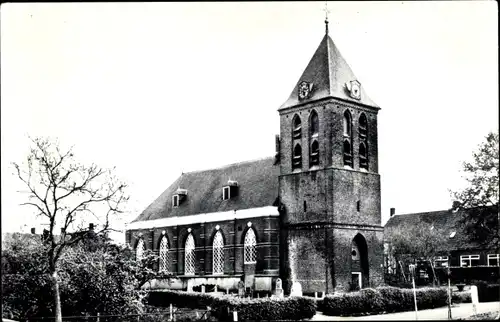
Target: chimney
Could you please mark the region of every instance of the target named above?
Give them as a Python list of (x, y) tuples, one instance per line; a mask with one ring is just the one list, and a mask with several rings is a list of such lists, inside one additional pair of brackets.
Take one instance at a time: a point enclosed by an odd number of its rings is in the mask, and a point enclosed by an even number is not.
[(94, 229), (94, 225), (95, 224), (91, 223), (89, 225), (89, 231), (93, 231)]
[(33, 228), (32, 226), (31, 230), (31, 234), (36, 234), (36, 232), (34, 231), (36, 231), (34, 226)]
[(395, 208), (390, 208), (390, 217), (394, 216), (395, 212)]

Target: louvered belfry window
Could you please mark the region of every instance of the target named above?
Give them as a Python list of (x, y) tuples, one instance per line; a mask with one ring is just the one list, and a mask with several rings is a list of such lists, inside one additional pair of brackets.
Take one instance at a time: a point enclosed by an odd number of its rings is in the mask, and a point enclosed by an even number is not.
[(159, 271), (162, 272), (168, 272), (170, 263), (169, 252), (168, 239), (164, 236), (163, 236), (160, 243), (159, 256)]
[(186, 240), (185, 247), (185, 275), (194, 275), (195, 273), (195, 262), (196, 258), (195, 253), (195, 243), (192, 234), (189, 234)]
[(256, 241), (256, 237), (253, 229), (251, 227), (246, 233), (244, 240), (244, 262), (245, 264), (254, 263), (256, 262), (257, 253), (256, 246), (257, 242)]
[(222, 235), (220, 231), (217, 231), (217, 232), (214, 237), (213, 242), (213, 274), (223, 274), (224, 272), (224, 244)]
[(143, 239), (139, 239), (139, 240), (136, 247), (136, 260), (138, 260), (138, 261), (142, 259), (144, 254), (145, 248)]

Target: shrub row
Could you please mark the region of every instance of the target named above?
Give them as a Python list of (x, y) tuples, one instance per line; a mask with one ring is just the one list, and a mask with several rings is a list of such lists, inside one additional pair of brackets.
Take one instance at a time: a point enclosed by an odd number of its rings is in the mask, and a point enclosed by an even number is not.
[[(342, 316), (353, 316), (365, 314), (385, 313), (392, 312), (410, 311), (414, 309), (413, 289), (403, 289), (392, 287), (381, 287), (376, 289), (364, 289), (357, 292), (329, 295), (323, 300), (323, 311), (325, 315)], [(446, 288), (421, 288), (416, 290), (418, 309), (427, 309), (445, 306), (447, 303), (447, 292)]]
[(471, 303), (471, 292), (469, 291), (461, 291), (457, 292), (452, 292), (452, 303)]
[(211, 314), (219, 320), (233, 320), (233, 311), (238, 311), (238, 320), (299, 320), (312, 318), (316, 313), (316, 301), (311, 298), (302, 297), (274, 298), (260, 298), (256, 299), (240, 298), (229, 295), (222, 295), (216, 296), (209, 293), (191, 293), (180, 291), (163, 290), (149, 293), (148, 303), (151, 305), (167, 307), (172, 304), (178, 307), (197, 308), (202, 308), (211, 307)]

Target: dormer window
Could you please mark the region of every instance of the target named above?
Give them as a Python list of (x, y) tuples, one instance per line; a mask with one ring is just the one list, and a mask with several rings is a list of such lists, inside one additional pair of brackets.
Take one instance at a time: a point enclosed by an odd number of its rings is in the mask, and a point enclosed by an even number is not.
[(177, 195), (173, 195), (172, 198), (172, 206), (174, 207), (178, 207), (179, 205), (179, 196)]
[(187, 197), (187, 190), (185, 189), (178, 188), (175, 192), (172, 197), (172, 206), (175, 207), (179, 207), (179, 206)]
[(229, 186), (225, 186), (224, 188), (223, 186), (223, 195), (222, 199), (225, 200), (229, 199), (230, 197), (230, 188)]
[(222, 200), (227, 200), (238, 195), (238, 183), (237, 181), (229, 180), (228, 181), (227, 185), (223, 187), (222, 192)]

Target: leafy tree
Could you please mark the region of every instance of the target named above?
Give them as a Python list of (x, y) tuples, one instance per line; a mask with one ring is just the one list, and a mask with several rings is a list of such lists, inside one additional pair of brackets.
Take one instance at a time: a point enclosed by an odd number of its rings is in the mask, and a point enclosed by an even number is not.
[(396, 228), (387, 228), (386, 241), (388, 248), (388, 256), (393, 258), (394, 263), (396, 267), (396, 271), (402, 271), (399, 262), (402, 262), (405, 269), (409, 263), (418, 264), (419, 261), (429, 263), (433, 272), (435, 278), (434, 263), (434, 257), (438, 256), (442, 251), (443, 247), (447, 242), (447, 233), (439, 231), (440, 229), (425, 223), (415, 224), (410, 222), (406, 222)]
[(450, 192), (454, 200), (452, 208), (456, 210), (461, 209), (468, 209), (467, 214), (462, 221), (465, 225), (471, 239), (486, 244), (492, 243), (498, 247), (499, 240), (498, 231), (498, 224), (500, 220), (500, 215), (498, 211), (499, 193), (499, 133), (489, 133), (486, 137), (484, 142), (479, 145), (477, 150), (473, 152), (473, 157), (472, 162), (464, 162), (462, 171), (467, 184), (464, 189)]
[(85, 223), (90, 218), (101, 222), (100, 233), (110, 230), (110, 218), (122, 212), (124, 204), (129, 198), (125, 193), (126, 185), (115, 178), (110, 170), (103, 169), (94, 164), (87, 166), (76, 162), (72, 149), (61, 151), (58, 142), (43, 138), (35, 138), (26, 160), (23, 164), (13, 163), (16, 174), (27, 189), (27, 201), (22, 204), (31, 207), (37, 211), (37, 215), (47, 219), (49, 226), (45, 239), (46, 245), (46, 261), (53, 288), (55, 317), (57, 322), (62, 322), (60, 290), (60, 278), (58, 274), (58, 264), (64, 250), (80, 241), (92, 232)]
[[(111, 244), (105, 237), (95, 235), (90, 238), (86, 238), (66, 249), (59, 259), (58, 270), (61, 281), (60, 285), (61, 301), (61, 312), (66, 316), (96, 315), (98, 313), (109, 315), (116, 315), (139, 314), (143, 313), (145, 292), (139, 288), (144, 283), (147, 261), (136, 261), (134, 252), (129, 248)], [(54, 297), (50, 296), (53, 292), (52, 281), (48, 273), (49, 267), (46, 257), (49, 250), (48, 246), (42, 242), (39, 236), (31, 235), (17, 235), (5, 243), (2, 252), (2, 286), (3, 316), (19, 320), (36, 317), (44, 317), (54, 315)], [(148, 261), (155, 261), (154, 255), (148, 254)], [(89, 250), (88, 245), (99, 246)]]

